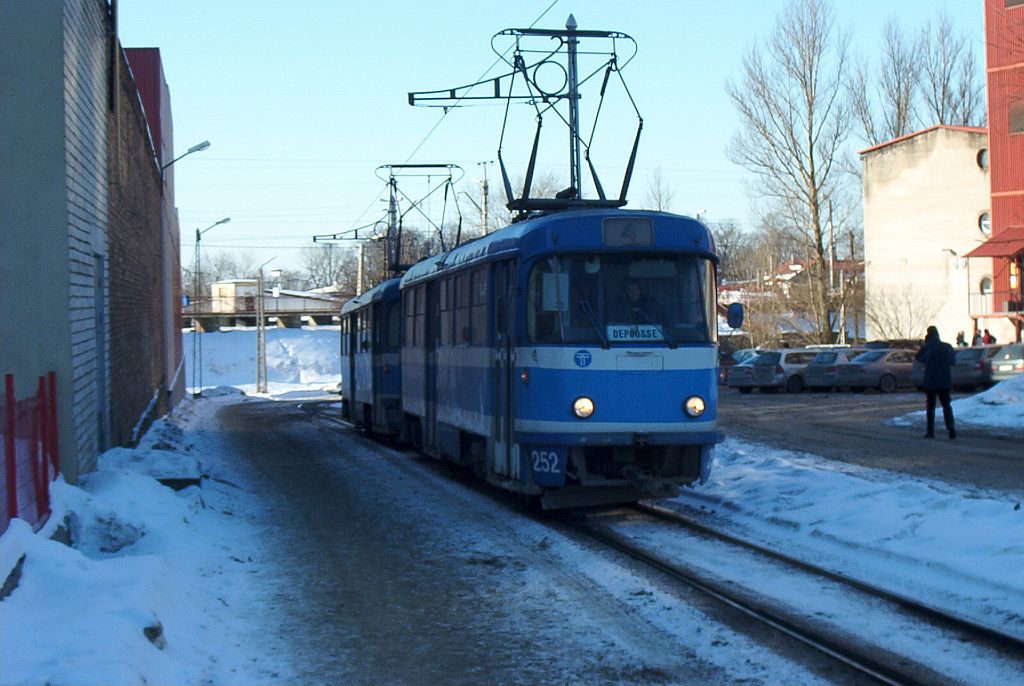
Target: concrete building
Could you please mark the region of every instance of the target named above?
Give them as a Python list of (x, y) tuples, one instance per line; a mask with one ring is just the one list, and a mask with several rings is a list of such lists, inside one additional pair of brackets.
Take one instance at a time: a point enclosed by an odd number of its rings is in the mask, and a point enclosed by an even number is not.
[(17, 398), (33, 395), (39, 376), (56, 373), (58, 431), (62, 473), (72, 483), (94, 467), (98, 454), (113, 445), (129, 443), (143, 422), (171, 406), (174, 381), (168, 370), (181, 367), (180, 330), (167, 335), (166, 313), (175, 314), (179, 300), (177, 242), (168, 254), (165, 215), (173, 213), (173, 189), (165, 187), (144, 108), (116, 34), (116, 3), (105, 0), (57, 0), (0, 3), (0, 94), (0, 284), (0, 374), (13, 374)]
[(0, 372), (14, 374), (18, 397), (34, 393), (37, 376), (56, 371), (59, 402), (57, 412), (62, 468), (70, 482), (93, 466), (97, 453), (108, 445), (110, 430), (110, 383), (108, 273), (108, 89), (110, 45), (110, 21), (106, 4), (95, 0), (66, 0), (62, 2), (0, 2), (0, 93), (4, 93), (0, 116), (0, 290)]
[[(965, 255), (987, 239), (991, 232), (987, 128), (937, 126), (862, 150), (865, 271), (865, 306), (868, 339), (921, 339), (928, 325), (935, 324), (944, 338), (952, 341), (960, 330), (969, 338), (975, 327), (970, 302), (992, 278), (992, 259), (967, 260)], [(992, 333), (1003, 341), (1013, 337), (1013, 328), (1006, 321), (991, 323)]]

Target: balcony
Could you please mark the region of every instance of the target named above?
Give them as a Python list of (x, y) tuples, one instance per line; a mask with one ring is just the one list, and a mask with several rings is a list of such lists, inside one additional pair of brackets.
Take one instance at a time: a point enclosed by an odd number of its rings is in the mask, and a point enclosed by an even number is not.
[(995, 291), (988, 293), (969, 293), (969, 313), (972, 318), (987, 317), (1005, 317), (1017, 319), (1024, 319), (1024, 297), (1019, 289), (1015, 291)]

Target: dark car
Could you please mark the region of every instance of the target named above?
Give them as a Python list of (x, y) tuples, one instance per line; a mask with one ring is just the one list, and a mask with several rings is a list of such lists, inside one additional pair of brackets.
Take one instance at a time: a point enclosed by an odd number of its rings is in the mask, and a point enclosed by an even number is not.
[(837, 366), (836, 375), (836, 386), (858, 391), (868, 388), (875, 388), (884, 393), (891, 393), (902, 387), (911, 386), (911, 374), (917, 351), (881, 349), (863, 352), (849, 363)]
[(752, 372), (753, 370), (753, 363), (756, 357), (752, 357), (728, 368), (726, 382), (729, 387), (736, 388), (742, 393), (750, 393), (753, 388)]
[(808, 388), (813, 391), (823, 391), (833, 388), (836, 384), (836, 372), (838, 365), (848, 363), (854, 358), (866, 350), (862, 348), (837, 348), (833, 349), (820, 351), (807, 366), (804, 371), (804, 380)]
[(995, 357), (991, 360), (992, 370), (992, 380), (995, 382), (1003, 381), (1024, 374), (1024, 343), (1015, 343), (1004, 346)]
[(961, 348), (956, 351), (952, 372), (952, 381), (954, 388), (966, 390), (973, 390), (979, 387), (986, 387), (992, 385), (993, 359), (1004, 346), (998, 345), (987, 346)]
[[(972, 391), (979, 387), (987, 387), (994, 383), (992, 376), (993, 370), (993, 359), (1001, 350), (1005, 346), (999, 345), (960, 347), (955, 350), (954, 361), (951, 371), (952, 382), (954, 389)], [(920, 362), (915, 362), (912, 372), (911, 381), (912, 385), (920, 390), (922, 386), (924, 377), (924, 364)]]

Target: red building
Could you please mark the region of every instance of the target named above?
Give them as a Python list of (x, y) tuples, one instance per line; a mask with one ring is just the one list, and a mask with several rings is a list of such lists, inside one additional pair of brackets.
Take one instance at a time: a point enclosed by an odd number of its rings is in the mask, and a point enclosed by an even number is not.
[(992, 258), (993, 273), (987, 285), (991, 300), (971, 309), (978, 328), (985, 328), (985, 319), (1009, 318), (1015, 327), (1016, 340), (1020, 342), (1024, 320), (1024, 287), (1022, 283), (1022, 260), (1024, 256), (1024, 0), (985, 0), (985, 14), (987, 66), (991, 200), (991, 237), (984, 243), (966, 256)]

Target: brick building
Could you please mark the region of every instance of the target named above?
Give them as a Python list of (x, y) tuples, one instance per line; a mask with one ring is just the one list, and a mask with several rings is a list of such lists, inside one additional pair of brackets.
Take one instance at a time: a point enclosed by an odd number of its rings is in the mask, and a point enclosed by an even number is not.
[[(33, 394), (38, 377), (52, 371), (56, 373), (61, 470), (71, 483), (94, 467), (97, 455), (111, 445), (129, 443), (136, 428), (173, 402), (174, 373), (181, 361), (180, 335), (172, 317), (179, 301), (175, 284), (178, 272), (177, 226), (173, 219), (173, 189), (166, 189), (134, 80), (116, 37), (116, 4), (105, 0), (59, 0), (0, 3), (0, 93), (4, 93), (0, 116), (0, 344), (0, 374), (14, 375), (18, 398)], [(173, 250), (166, 249), (171, 227), (175, 241)]]
[(991, 275), (983, 275), (984, 297), (972, 300), (971, 315), (982, 328), (991, 328), (997, 324), (1010, 325), (1013, 339), (1020, 341), (1024, 322), (1024, 288), (1022, 274), (1024, 255), (1024, 0), (985, 0), (986, 53), (989, 126), (989, 163), (991, 170), (991, 234), (985, 242), (967, 254), (971, 263), (992, 261)]

